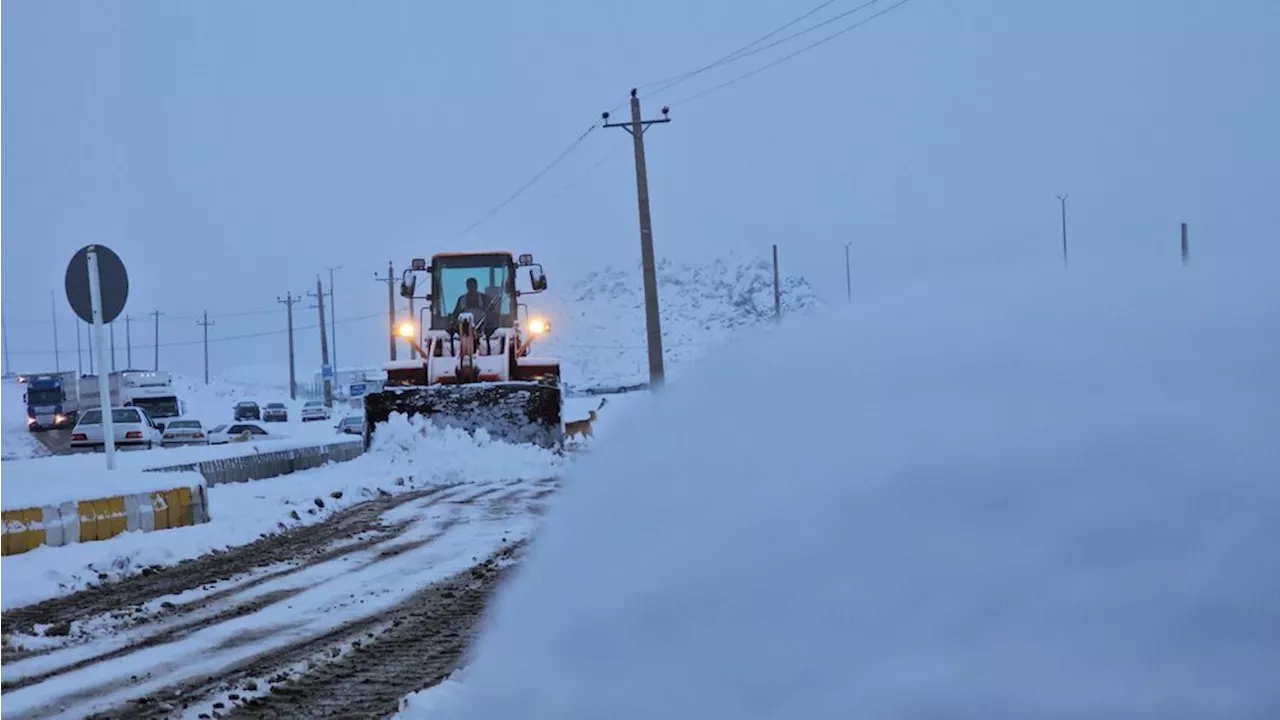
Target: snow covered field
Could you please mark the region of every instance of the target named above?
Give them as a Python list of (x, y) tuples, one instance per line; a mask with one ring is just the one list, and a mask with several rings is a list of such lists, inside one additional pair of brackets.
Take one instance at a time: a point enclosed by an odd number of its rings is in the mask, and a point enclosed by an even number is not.
[(617, 423), (613, 441), (575, 464), (528, 557), (497, 597), (463, 679), (407, 699), (401, 718), (460, 720), (567, 718), (1124, 717), (1280, 717), (1280, 577), (1274, 570), (1280, 551), (1280, 291), (1260, 262), (1228, 264), (1215, 257), (1183, 268), (1142, 266), (981, 276), (904, 288), (852, 309), (786, 325), (767, 340), (774, 347), (799, 347), (816, 337), (833, 366), (795, 381), (793, 354), (757, 354), (751, 363), (726, 350)]
[[(558, 475), (564, 461), (539, 450), (486, 442), (455, 433), (423, 440), (420, 436), (407, 437), (403, 426), (399, 434), (380, 437), (374, 452), (348, 462), (268, 480), (209, 487), (211, 523), (157, 534), (126, 533), (112, 540), (53, 548), (44, 547), (0, 560), (4, 575), (0, 609), (14, 608), (141, 572), (145, 569), (175, 564), (207, 553), (249, 543), (266, 534), (322, 521), (337, 511), (385, 492), (403, 492), (424, 486), (496, 478)], [(75, 468), (91, 474), (101, 472), (101, 456), (68, 456), (27, 463), (5, 463), (9, 487), (25, 481), (23, 475), (9, 472), (10, 466), (35, 470), (30, 479), (43, 485), (56, 481), (60, 468)], [(647, 393), (610, 396), (598, 416), (595, 440), (570, 442), (571, 449), (607, 441), (614, 424), (632, 408), (643, 405)], [(566, 401), (565, 418), (581, 419), (604, 398), (573, 398)], [(121, 453), (121, 467), (146, 466), (148, 457), (168, 457), (181, 451)], [(189, 454), (212, 453), (221, 448), (187, 448)]]

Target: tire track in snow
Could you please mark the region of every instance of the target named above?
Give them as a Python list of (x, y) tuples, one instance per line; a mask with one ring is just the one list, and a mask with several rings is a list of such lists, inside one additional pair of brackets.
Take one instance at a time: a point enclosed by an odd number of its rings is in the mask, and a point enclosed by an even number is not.
[[(327, 550), (310, 542), (301, 545), (313, 552), (305, 563), (244, 580), (180, 607), (171, 605), (172, 613), (120, 638), (51, 651), (47, 657), (6, 664), (6, 675), (28, 673), (6, 687), (5, 700), (12, 717), (44, 717), (64, 711), (90, 710), (100, 700), (128, 704), (109, 717), (140, 717), (141, 711), (170, 713), (175, 695), (188, 704), (237, 677), (265, 677), (266, 669), (386, 625), (376, 638), (396, 629), (387, 623), (388, 611), (437, 615), (439, 609), (424, 609), (424, 599), (402, 599), (406, 592), (425, 597), (439, 590), (451, 598), (470, 597), (440, 573), (454, 565), (465, 577), (489, 550), (475, 557), (477, 547), (498, 548), (525, 537), (533, 528), (532, 498), (553, 488), (542, 482), (472, 485), (411, 492), (358, 505), (309, 530), (325, 528), (323, 544), (345, 539), (377, 522), (383, 522), (372, 537)], [(460, 622), (439, 620), (436, 625), (453, 628), (444, 639), (454, 641), (482, 605), (472, 600), (473, 611), (459, 612)], [(156, 599), (155, 587), (172, 587), (172, 583), (141, 582), (151, 578), (136, 578), (141, 589), (124, 597)], [(411, 586), (379, 588), (379, 584), (398, 583), (409, 577)], [(247, 546), (241, 550), (256, 562), (263, 555)], [(354, 581), (363, 593), (347, 593), (344, 584)], [(63, 603), (60, 612), (74, 612), (78, 603)], [(208, 577), (180, 584), (198, 588)], [(323, 668), (327, 663), (307, 662), (308, 666)], [(429, 608), (456, 606), (434, 602)], [(328, 611), (341, 617), (328, 620)], [(444, 652), (444, 661), (457, 655)]]

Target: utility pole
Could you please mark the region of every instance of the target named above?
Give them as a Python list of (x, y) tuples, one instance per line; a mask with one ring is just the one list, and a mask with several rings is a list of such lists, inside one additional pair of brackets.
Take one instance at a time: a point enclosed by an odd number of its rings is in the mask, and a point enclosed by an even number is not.
[(1062, 238), (1064, 267), (1067, 267), (1068, 261), (1067, 229), (1066, 206), (1067, 195), (1057, 195), (1058, 199), (1060, 200), (1061, 208)]
[(776, 244), (772, 245), (774, 285), (775, 319), (779, 323), (781, 320), (780, 282), (780, 277), (778, 261), (778, 249)]
[(650, 387), (656, 391), (664, 385), (664, 364), (655, 259), (653, 244), (643, 135), (650, 125), (670, 122), (668, 106), (661, 109), (662, 119), (643, 120), (637, 90), (633, 88), (630, 93), (631, 119), (629, 123), (608, 123), (609, 112), (601, 113), (605, 128), (620, 127), (632, 135), (634, 148), (645, 302), (647, 339), (650, 381)]
[(388, 272), (386, 278), (381, 278), (375, 272), (375, 281), (387, 283), (388, 292), (389, 312), (389, 358), (392, 362), (396, 361), (397, 349), (396, 341), (397, 337), (396, 332), (396, 327), (395, 288), (394, 290), (395, 278), (393, 264), (389, 261), (388, 268)]
[[(417, 319), (414, 298), (410, 296), (407, 301), (408, 303), (408, 313), (410, 320), (417, 327)], [(410, 359), (418, 359), (417, 350), (413, 343), (410, 343)]]
[(1189, 261), (1189, 235), (1188, 224), (1184, 222), (1181, 225), (1181, 256), (1184, 267), (1188, 265)]
[(57, 328), (56, 298), (55, 291), (50, 290), (51, 302), (51, 309), (53, 324), (53, 335), (55, 354), (55, 372), (60, 372), (60, 358)]
[[(13, 369), (9, 365), (9, 325), (8, 320), (5, 320), (4, 309), (4, 302), (0, 302), (0, 336), (4, 341), (4, 374), (9, 375), (13, 375)], [(79, 340), (79, 332), (77, 332), (76, 337), (77, 343)]]
[(204, 366), (204, 380), (206, 387), (209, 383), (209, 364), (208, 341), (208, 328), (216, 323), (208, 319), (208, 315), (207, 310), (203, 312), (203, 319), (196, 322), (198, 326), (202, 326), (203, 330)]
[(845, 247), (846, 273), (847, 296), (847, 300), (850, 304), (852, 300), (851, 268), (850, 259), (850, 252), (851, 242), (846, 242)]
[[(75, 328), (77, 355), (77, 377), (83, 376), (83, 360), (81, 352), (82, 349), (81, 344), (80, 326), (81, 322), (77, 317), (74, 322)], [(6, 351), (6, 364), (7, 362), (7, 349)], [(77, 384), (77, 391), (78, 389), (78, 382)]]
[(124, 318), (126, 325), (126, 346), (127, 350), (126, 359), (126, 369), (132, 370), (133, 366), (131, 356), (131, 324), (132, 318), (128, 314)]
[(154, 317), (154, 370), (158, 372), (159, 368), (159, 331), (160, 323), (159, 319), (162, 314), (158, 309), (151, 313)]
[(286, 297), (282, 299), (278, 297), (277, 301), (286, 305), (287, 309), (288, 348), (289, 364), (289, 378), (290, 394), (291, 400), (296, 400), (296, 384), (294, 338), (293, 327), (293, 305), (301, 299), (293, 296), (291, 292), (287, 292)]
[(345, 266), (334, 266), (325, 268), (329, 271), (329, 281), (330, 279), (329, 292), (330, 304), (329, 309), (331, 333), (333, 366), (335, 383), (338, 377), (337, 342), (336, 337), (336, 299), (334, 293), (334, 271), (342, 269)]
[(307, 293), (317, 299), (317, 306), (319, 313), (319, 322), (322, 362), (322, 370), (324, 401), (326, 407), (332, 407), (332, 369), (329, 363), (329, 359), (324, 306), (324, 293), (319, 275), (317, 275), (317, 290), (315, 294)]

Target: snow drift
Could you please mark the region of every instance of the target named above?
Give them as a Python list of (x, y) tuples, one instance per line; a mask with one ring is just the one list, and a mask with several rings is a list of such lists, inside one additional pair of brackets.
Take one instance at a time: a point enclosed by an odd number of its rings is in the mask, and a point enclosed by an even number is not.
[(526, 563), (496, 601), (461, 688), (429, 717), (456, 720), (608, 718), (1175, 718), (1280, 716), (1280, 442), (1280, 291), (1262, 274), (1204, 264), (1185, 271), (1146, 268), (1123, 276), (1079, 272), (990, 276), (882, 296), (853, 312), (787, 324), (768, 345), (815, 349), (801, 376), (791, 353), (756, 354), (750, 364), (715, 355), (657, 401), (638, 406), (573, 470)]
[[(573, 387), (619, 386), (648, 380), (642, 274), (638, 265), (627, 268), (606, 267), (575, 282), (567, 293), (530, 301), (533, 312), (546, 312), (554, 319), (552, 332), (538, 344), (563, 360), (565, 380)], [(774, 316), (772, 261), (759, 257), (734, 257), (703, 264), (684, 264), (661, 259), (657, 268), (664, 351), (669, 377), (678, 376), (686, 367), (740, 330), (772, 323)], [(819, 306), (821, 301), (805, 279), (793, 276), (782, 276), (781, 304), (785, 314), (800, 313)]]

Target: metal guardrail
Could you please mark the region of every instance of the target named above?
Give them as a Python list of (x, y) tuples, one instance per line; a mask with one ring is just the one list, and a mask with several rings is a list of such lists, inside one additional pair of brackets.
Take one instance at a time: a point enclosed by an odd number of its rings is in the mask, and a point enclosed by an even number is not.
[(364, 453), (363, 443), (358, 440), (346, 440), (323, 445), (268, 452), (148, 469), (149, 472), (195, 471), (202, 475), (209, 486), (266, 479), (322, 466), (331, 462), (344, 462), (355, 458)]

